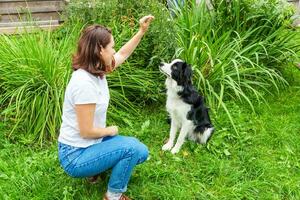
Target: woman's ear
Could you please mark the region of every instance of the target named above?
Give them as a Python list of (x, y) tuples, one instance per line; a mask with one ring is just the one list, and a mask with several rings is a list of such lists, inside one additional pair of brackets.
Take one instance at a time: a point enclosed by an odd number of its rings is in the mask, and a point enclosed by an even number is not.
[(102, 55), (103, 50), (103, 46), (101, 44), (100, 46), (100, 55)]
[(102, 46), (100, 45), (101, 46), (97, 46), (99, 45), (95, 46), (94, 51), (94, 55), (98, 57), (101, 56), (102, 56)]

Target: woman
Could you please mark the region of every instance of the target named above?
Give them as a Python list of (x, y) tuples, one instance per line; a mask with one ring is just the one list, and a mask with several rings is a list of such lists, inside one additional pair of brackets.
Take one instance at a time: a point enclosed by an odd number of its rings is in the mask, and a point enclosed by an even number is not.
[(126, 60), (132, 53), (139, 43), (149, 26), (154, 17), (150, 15), (139, 19), (140, 27), (138, 32), (116, 53), (114, 49), (114, 39), (109, 29), (100, 25), (93, 25), (86, 28), (82, 33), (78, 43), (78, 49), (72, 60), (73, 72), (72, 76), (66, 88), (63, 109), (62, 123), (58, 140), (59, 142), (59, 159), (62, 167), (71, 177), (91, 177), (96, 176), (102, 172), (112, 168), (112, 172), (109, 180), (107, 192), (104, 196), (104, 200), (112, 200), (119, 199), (123, 200), (130, 199), (123, 194), (126, 190), (133, 168), (147, 159), (148, 155), (148, 151), (147, 147), (135, 138), (122, 136), (118, 135), (118, 126), (110, 126), (106, 127), (106, 116), (109, 100), (109, 91), (106, 79), (106, 74), (110, 73)]

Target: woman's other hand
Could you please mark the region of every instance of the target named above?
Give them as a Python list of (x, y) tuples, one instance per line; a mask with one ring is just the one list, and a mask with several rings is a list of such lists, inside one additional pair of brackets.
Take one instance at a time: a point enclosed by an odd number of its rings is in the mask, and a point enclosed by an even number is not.
[(117, 135), (119, 131), (118, 132), (118, 127), (116, 126), (110, 126), (106, 128), (109, 132), (109, 135), (112, 136)]

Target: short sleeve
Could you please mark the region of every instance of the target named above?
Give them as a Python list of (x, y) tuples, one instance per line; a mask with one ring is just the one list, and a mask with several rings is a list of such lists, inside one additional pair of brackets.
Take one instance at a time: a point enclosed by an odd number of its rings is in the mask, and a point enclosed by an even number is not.
[(96, 87), (90, 82), (85, 82), (83, 83), (82, 83), (74, 85), (74, 87), (72, 91), (72, 96), (74, 104), (86, 104), (97, 103), (97, 101), (99, 97)]

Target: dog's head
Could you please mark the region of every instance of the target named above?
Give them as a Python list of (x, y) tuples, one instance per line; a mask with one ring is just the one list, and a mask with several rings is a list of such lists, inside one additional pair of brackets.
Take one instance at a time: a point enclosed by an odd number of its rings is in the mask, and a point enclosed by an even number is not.
[(170, 63), (161, 63), (159, 68), (161, 72), (167, 76), (169, 78), (175, 81), (176, 81), (178, 86), (183, 86), (187, 84), (191, 83), (192, 71), (191, 67), (185, 62), (179, 59), (175, 59)]

